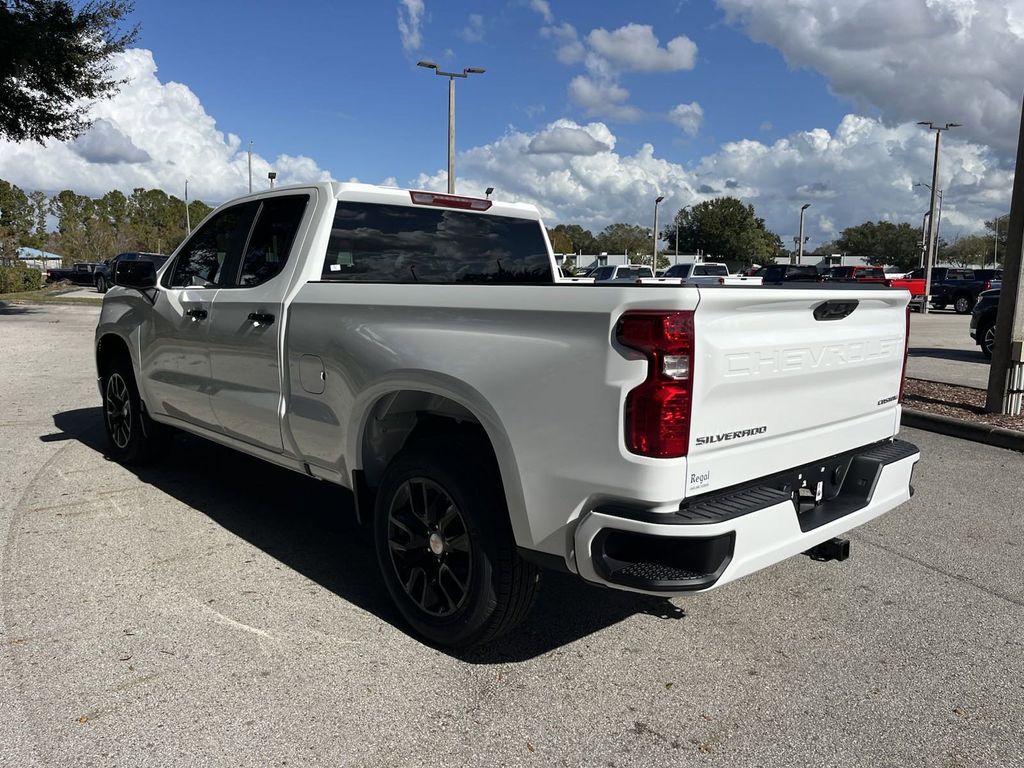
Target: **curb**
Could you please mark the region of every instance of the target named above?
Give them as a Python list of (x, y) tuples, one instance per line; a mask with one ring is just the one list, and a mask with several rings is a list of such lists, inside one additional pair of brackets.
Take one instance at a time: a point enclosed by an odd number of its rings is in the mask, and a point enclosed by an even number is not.
[(904, 407), (901, 422), (903, 426), (925, 430), (949, 436), (973, 441), (1024, 453), (1024, 432), (1000, 427), (972, 422), (937, 414), (933, 414)]

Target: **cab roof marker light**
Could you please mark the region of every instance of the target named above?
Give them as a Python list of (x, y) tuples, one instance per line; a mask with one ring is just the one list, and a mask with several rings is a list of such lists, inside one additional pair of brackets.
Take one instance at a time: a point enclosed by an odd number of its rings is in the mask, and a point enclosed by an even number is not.
[(420, 191), (410, 191), (411, 200), (414, 204), (448, 208), (454, 208), (468, 210), (486, 211), (493, 205), (491, 200)]

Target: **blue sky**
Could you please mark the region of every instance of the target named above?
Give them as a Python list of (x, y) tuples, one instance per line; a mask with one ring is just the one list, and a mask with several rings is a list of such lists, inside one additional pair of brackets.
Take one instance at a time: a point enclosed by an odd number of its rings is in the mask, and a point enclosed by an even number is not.
[[(489, 13), (474, 2), (429, 2), (422, 24), (422, 48), (405, 52), (396, 22), (397, 4), (385, 2), (294, 3), (294, 12), (281, 13), (279, 3), (141, 1), (135, 6), (142, 31), (137, 45), (154, 51), (161, 79), (187, 83), (222, 129), (253, 140), (264, 155), (307, 153), (340, 178), (355, 176), (365, 180), (405, 179), (446, 165), (447, 80), (415, 66), (419, 58), (431, 59), (450, 71), (473, 65), (488, 69), (484, 75), (457, 82), (457, 136), (459, 148), (487, 143), (508, 126), (536, 131), (558, 116), (586, 120), (586, 111), (569, 100), (565, 88), (580, 68), (559, 64), (553, 43), (540, 35), (542, 18), (526, 2), (488, 3)], [(689, 165), (722, 143), (748, 137), (771, 140), (811, 125), (835, 125), (849, 109), (851, 103), (831, 96), (824, 78), (812, 71), (790, 69), (777, 49), (753, 42), (723, 20), (723, 12), (709, 2), (554, 2), (555, 17), (581, 30), (618, 28), (626, 23), (649, 24), (662, 42), (684, 34), (698, 45), (698, 63), (692, 71), (630, 74), (622, 79), (636, 106), (648, 113), (665, 112), (680, 101), (710, 104), (701, 133), (690, 139), (668, 122), (653, 117), (617, 126), (618, 148), (630, 153), (646, 141), (661, 147), (666, 158)], [(463, 35), (472, 12), (484, 17), (480, 40), (468, 41)]]
[(457, 187), (469, 195), (494, 185), (497, 197), (536, 203), (549, 223), (580, 223), (595, 231), (617, 220), (649, 225), (654, 196), (666, 195), (665, 212), (724, 194), (741, 197), (789, 243), (804, 202), (811, 248), (866, 220), (921, 222), (928, 194), (914, 183), (930, 181), (933, 137), (915, 124), (919, 120), (962, 122), (942, 144), (943, 236), (969, 234), (1008, 209), (1024, 65), (1024, 0), (637, 0), (632, 3), (572, 0), (378, 0), (374, 2), (214, 2), (137, 0), (134, 18), (142, 28), (135, 47), (115, 59), (113, 73), (130, 81), (115, 98), (93, 106), (94, 128), (74, 142), (18, 145), (0, 141), (0, 177), (50, 194), (66, 187), (97, 196), (113, 188), (159, 187), (180, 196), (186, 177), (193, 195), (216, 204), (246, 191), (246, 142), (253, 139), (257, 188), (272, 168), (284, 184), (334, 178), (443, 190), (446, 184), (446, 81), (415, 64), (429, 58), (448, 69), (487, 68), (457, 85)]

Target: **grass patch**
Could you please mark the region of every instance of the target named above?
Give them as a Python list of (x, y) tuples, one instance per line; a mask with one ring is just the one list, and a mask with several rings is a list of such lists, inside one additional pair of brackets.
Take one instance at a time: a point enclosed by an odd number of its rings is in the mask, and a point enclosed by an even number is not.
[(45, 287), (41, 290), (16, 292), (0, 294), (0, 301), (10, 301), (22, 303), (46, 303), (69, 304), (97, 305), (102, 302), (102, 295), (98, 294), (95, 299), (91, 298), (67, 296), (66, 294), (79, 290), (80, 286), (57, 285)]

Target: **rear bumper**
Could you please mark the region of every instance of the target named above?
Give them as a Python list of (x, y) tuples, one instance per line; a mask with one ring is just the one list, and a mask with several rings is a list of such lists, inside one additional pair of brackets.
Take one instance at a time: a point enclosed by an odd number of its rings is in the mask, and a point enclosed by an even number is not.
[(685, 503), (678, 512), (652, 512), (641, 507), (619, 504), (596, 508), (581, 519), (575, 531), (576, 569), (584, 579), (619, 589), (664, 595), (701, 591), (719, 586), (805, 551), (873, 519), (908, 500), (912, 494), (911, 475), (920, 455), (916, 446), (899, 439), (868, 446)]

